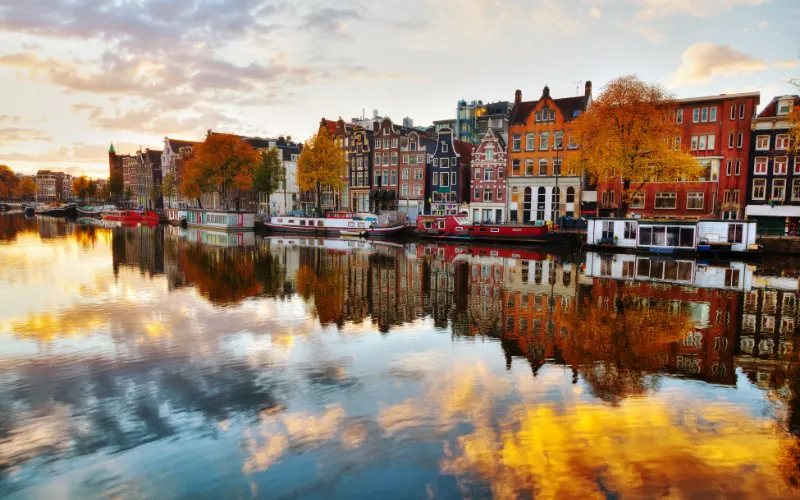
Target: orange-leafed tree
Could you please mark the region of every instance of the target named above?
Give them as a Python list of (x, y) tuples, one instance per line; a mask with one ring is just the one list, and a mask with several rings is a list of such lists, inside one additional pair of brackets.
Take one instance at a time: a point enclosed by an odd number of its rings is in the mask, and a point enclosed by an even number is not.
[(5, 165), (0, 165), (0, 198), (10, 198), (16, 196), (17, 187), (20, 181), (11, 168)]
[(185, 196), (199, 198), (202, 194), (215, 193), (219, 195), (225, 209), (228, 209), (231, 194), (234, 190), (247, 191), (251, 190), (253, 178), (253, 169), (260, 159), (258, 153), (248, 144), (239, 137), (225, 134), (209, 134), (204, 143), (195, 146), (193, 156), (186, 164), (182, 175), (181, 190)]
[[(792, 151), (795, 155), (800, 154), (800, 100), (795, 99), (790, 111), (789, 117), (791, 142)], [(800, 91), (800, 76), (790, 81), (797, 91)]]
[(35, 196), (38, 188), (34, 180), (29, 177), (24, 177), (19, 183), (17, 189), (17, 193), (18, 197), (23, 198), (31, 198)]
[(81, 200), (85, 200), (89, 194), (90, 189), (89, 187), (92, 182), (84, 175), (74, 178), (72, 184), (72, 192), (77, 198)]
[(305, 144), (298, 162), (297, 171), (298, 188), (302, 191), (315, 193), (317, 215), (322, 216), (321, 200), (323, 191), (327, 189), (339, 189), (343, 183), (342, 177), (346, 174), (346, 159), (344, 153), (326, 132), (322, 132), (311, 137)]
[(687, 146), (675, 141), (681, 134), (681, 125), (677, 123), (676, 116), (678, 105), (673, 96), (658, 85), (645, 83), (632, 74), (612, 80), (584, 114), (575, 120), (572, 129), (580, 148), (579, 154), (569, 158), (567, 168), (572, 172), (587, 172), (594, 182), (622, 180), (623, 196), (618, 216), (624, 216), (632, 198), (641, 191), (648, 182), (671, 182), (697, 179), (703, 175), (704, 169), (691, 155)]

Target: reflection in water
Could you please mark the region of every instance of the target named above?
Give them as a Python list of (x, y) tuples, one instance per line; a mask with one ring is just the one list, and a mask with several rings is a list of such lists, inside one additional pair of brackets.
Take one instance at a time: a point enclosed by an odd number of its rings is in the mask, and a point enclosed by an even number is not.
[(800, 373), (795, 353), (798, 280), (793, 266), (782, 263), (773, 269), (738, 263), (595, 254), (549, 255), (519, 249), (429, 244), (399, 244), (216, 233), (159, 226), (127, 228), (77, 225), (63, 220), (0, 214), (0, 496), (44, 497), (57, 488), (74, 498), (118, 496), (169, 497), (497, 497), (786, 497), (800, 485)]

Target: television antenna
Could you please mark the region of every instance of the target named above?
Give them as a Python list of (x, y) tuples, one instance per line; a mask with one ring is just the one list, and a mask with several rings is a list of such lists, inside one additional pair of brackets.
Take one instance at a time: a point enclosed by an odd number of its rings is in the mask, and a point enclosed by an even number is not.
[(580, 84), (584, 82), (585, 81), (580, 80), (578, 81), (572, 81), (570, 82), (576, 85), (576, 91), (575, 95), (578, 96), (580, 95)]

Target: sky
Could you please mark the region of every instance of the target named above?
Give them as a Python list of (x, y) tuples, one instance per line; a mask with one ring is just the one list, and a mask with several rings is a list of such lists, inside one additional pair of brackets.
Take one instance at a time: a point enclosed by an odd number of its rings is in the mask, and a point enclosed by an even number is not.
[(777, 95), (797, 92), (787, 81), (800, 75), (800, 0), (386, 0), (374, 1), (336, 0), (0, 0), (0, 162), (19, 172), (32, 173), (45, 168), (98, 177), (108, 176), (107, 151), (112, 140), (121, 154), (142, 148), (162, 149), (164, 137), (201, 141), (208, 130), (266, 137), (288, 136), (303, 141), (315, 132), (322, 117), (352, 119), (375, 109), (397, 121), (410, 116), (418, 126), (454, 116), (458, 100), (513, 101), (515, 89), (522, 89), (523, 100), (538, 100), (546, 84), (555, 98), (582, 93), (585, 80), (592, 80), (595, 98), (611, 78), (634, 73), (645, 81), (660, 83), (679, 98), (760, 90), (762, 107)]

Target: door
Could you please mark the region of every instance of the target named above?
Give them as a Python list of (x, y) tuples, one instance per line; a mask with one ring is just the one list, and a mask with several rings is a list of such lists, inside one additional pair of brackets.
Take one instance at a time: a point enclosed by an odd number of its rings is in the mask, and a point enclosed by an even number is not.
[(530, 187), (526, 187), (524, 191), (523, 210), (523, 223), (527, 223), (531, 221), (532, 199), (532, 190)]

